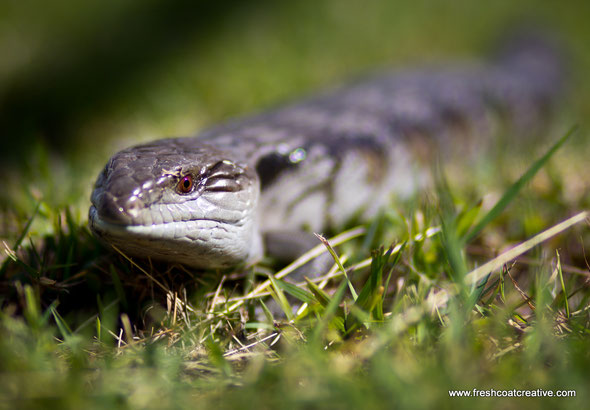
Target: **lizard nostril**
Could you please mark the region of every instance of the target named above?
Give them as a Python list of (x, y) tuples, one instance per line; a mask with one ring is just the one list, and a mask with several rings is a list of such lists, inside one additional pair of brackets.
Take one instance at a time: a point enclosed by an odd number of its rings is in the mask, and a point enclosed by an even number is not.
[(96, 205), (98, 216), (102, 219), (111, 223), (118, 224), (127, 224), (130, 222), (132, 215), (120, 203), (119, 199), (108, 192), (104, 192), (100, 197)]

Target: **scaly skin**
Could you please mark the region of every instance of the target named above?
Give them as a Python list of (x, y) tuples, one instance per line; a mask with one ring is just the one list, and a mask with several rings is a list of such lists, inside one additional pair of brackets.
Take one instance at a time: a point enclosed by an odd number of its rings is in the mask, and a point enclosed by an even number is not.
[(459, 64), (402, 71), (378, 76), (261, 114), (209, 129), (192, 138), (165, 139), (123, 150), (112, 157), (96, 182), (89, 215), (91, 230), (107, 242), (130, 254), (181, 263), (201, 268), (218, 268), (257, 260), (263, 253), (261, 234), (270, 231), (308, 228), (318, 232), (328, 225), (339, 225), (355, 214), (369, 216), (385, 203), (390, 193), (402, 195), (417, 188), (424, 179), (418, 165), (420, 153), (460, 151), (462, 145), (483, 146), (490, 141), (501, 124), (509, 123), (517, 134), (540, 122), (562, 89), (562, 72), (559, 56), (551, 46), (537, 38), (523, 36), (510, 43), (502, 55), (490, 64)]

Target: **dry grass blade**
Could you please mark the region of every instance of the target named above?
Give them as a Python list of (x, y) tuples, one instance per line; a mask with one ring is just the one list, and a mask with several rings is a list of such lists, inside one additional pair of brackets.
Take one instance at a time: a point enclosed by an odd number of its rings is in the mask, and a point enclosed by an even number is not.
[(278, 337), (280, 337), (280, 333), (274, 332), (269, 335), (258, 340), (250, 344), (242, 346), (236, 349), (231, 350), (224, 353), (223, 356), (228, 357), (244, 351), (248, 351), (252, 348), (263, 343), (264, 343), (269, 340)]
[(517, 282), (514, 278), (511, 273), (511, 269), (506, 269), (507, 274), (511, 280), (515, 288), (532, 311), (536, 309), (530, 296), (527, 295), (525, 291), (521, 289)]
[(589, 215), (589, 211), (583, 211), (556, 225), (540, 233), (528, 240), (518, 245), (470, 272), (466, 276), (466, 283), (473, 285), (489, 273), (501, 268), (504, 264), (512, 260), (541, 243), (554, 236), (587, 219)]
[(110, 245), (130, 263), (135, 267), (138, 269), (151, 280), (161, 288), (168, 293), (172, 292), (172, 291), (156, 279), (153, 275), (149, 274), (146, 270), (141, 267), (136, 263), (129, 257), (127, 255), (114, 245)]

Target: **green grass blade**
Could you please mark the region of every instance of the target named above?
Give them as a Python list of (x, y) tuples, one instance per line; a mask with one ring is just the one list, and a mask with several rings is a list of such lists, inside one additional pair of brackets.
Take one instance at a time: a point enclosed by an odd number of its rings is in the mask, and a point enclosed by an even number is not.
[(404, 241), (401, 245), (399, 245), (398, 251), (394, 253), (394, 251), (398, 246), (393, 246), (390, 248), (392, 253), (395, 255), (393, 260), (388, 268), (388, 272), (387, 277), (383, 286), (383, 292), (380, 296), (372, 312), (375, 319), (379, 321), (384, 321), (384, 315), (383, 306), (385, 298), (393, 272), (394, 268), (398, 263), (405, 248), (408, 241)]
[(347, 286), (347, 282), (343, 281), (337, 290), (334, 294), (325, 310), (323, 315), (316, 326), (312, 334), (311, 340), (316, 344), (320, 341), (322, 333), (326, 327), (332, 320), (338, 309), (340, 303), (344, 295)]
[(327, 239), (320, 235), (316, 234), (315, 235), (324, 245), (327, 249), (331, 255), (345, 278), (352, 296), (355, 301), (358, 296), (356, 291), (346, 272), (346, 271), (339, 257)]
[[(393, 260), (391, 263), (391, 270), (390, 268), (386, 281), (385, 279), (384, 287), (386, 291), (389, 287), (390, 280), (393, 272), (393, 268), (397, 265), (406, 246), (408, 242), (406, 239), (399, 247), (399, 250), (396, 252)], [(392, 247), (392, 254), (395, 249), (395, 247)]]
[(31, 286), (27, 284), (24, 287), (24, 297), (26, 302), (24, 312), (25, 317), (30, 325), (34, 327), (40, 325), (40, 318), (41, 314), (39, 304), (35, 292)]
[(564, 299), (565, 308), (566, 312), (566, 316), (569, 320), (570, 316), (570, 310), (569, 306), (568, 297), (565, 286), (560, 258), (559, 251), (556, 251), (557, 259), (557, 268)]
[(37, 215), (41, 205), (42, 201), (38, 201), (33, 212), (33, 213), (27, 222), (21, 234), (16, 241), (13, 246), (13, 250), (17, 250), (20, 245), (29, 231), (30, 227), (31, 227), (32, 223)]
[(66, 322), (53, 306), (51, 306), (50, 309), (51, 313), (62, 336), (64, 340), (71, 336), (72, 332)]
[(462, 242), (467, 243), (471, 241), (493, 220), (500, 215), (526, 184), (531, 181), (536, 174), (577, 129), (578, 125), (574, 126), (562, 137), (540, 158), (532, 164), (529, 168), (504, 194), (501, 198), (494, 206), (464, 237)]
[(97, 315), (96, 320), (96, 339), (99, 343), (102, 342), (101, 322), (99, 317)]
[(385, 254), (382, 246), (381, 248), (373, 252), (370, 273), (368, 278), (357, 298), (355, 302), (356, 306), (364, 310), (369, 310), (373, 296), (382, 284), (382, 271), (391, 253), (391, 249)]
[(293, 312), (291, 307), (282, 289), (273, 275), (268, 275), (269, 279), (271, 282), (272, 289), (271, 290), (271, 294), (277, 303), (281, 308), (289, 320), (293, 320)]
[(306, 291), (295, 285), (279, 279), (275, 279), (275, 284), (279, 287), (285, 292), (289, 294), (299, 300), (306, 303), (313, 303), (315, 300), (314, 295), (311, 293)]
[(266, 320), (267, 318), (268, 323), (273, 324), (275, 320), (273, 315), (269, 308), (267, 306), (262, 299), (259, 299), (259, 301), (263, 310)]
[[(383, 286), (383, 274), (391, 270), (395, 264), (404, 245), (400, 248), (400, 252), (396, 253), (393, 264), (390, 261), (395, 245), (391, 245), (385, 252), (383, 247), (374, 251), (372, 255), (371, 267), (369, 276), (358, 297), (355, 302), (355, 306), (372, 313), (376, 314), (382, 318), (382, 313), (374, 312), (375, 307), (382, 307), (383, 294), (386, 287)], [(390, 277), (389, 275), (387, 283)]]
[(327, 307), (329, 304), (331, 300), (330, 296), (326, 293), (319, 287), (313, 282), (311, 281), (306, 277), (305, 279), (307, 283), (308, 287), (315, 297), (315, 298), (323, 307)]
[(40, 199), (36, 205), (32, 215), (28, 220), (24, 228), (12, 247), (12, 254), (9, 254), (9, 256), (2, 264), (0, 268), (0, 277), (4, 277), (8, 266), (11, 260), (15, 261), (19, 263), (28, 270), (32, 277), (38, 277), (39, 273), (33, 268), (29, 265), (16, 256), (16, 251), (20, 246), (29, 231), (32, 224), (37, 215), (41, 205), (42, 201)]
[(482, 206), (483, 202), (481, 198), (475, 205), (459, 213), (457, 217), (457, 232), (460, 237), (464, 237), (476, 221)]
[(211, 337), (210, 337), (205, 340), (205, 345), (208, 350), (208, 355), (211, 362), (225, 377), (233, 377), (233, 371), (231, 366), (224, 356), (223, 350), (218, 342)]

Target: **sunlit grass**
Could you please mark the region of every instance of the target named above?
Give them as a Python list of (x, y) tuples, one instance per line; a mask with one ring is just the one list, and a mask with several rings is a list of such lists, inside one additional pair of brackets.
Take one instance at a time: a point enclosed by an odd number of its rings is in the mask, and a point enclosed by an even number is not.
[[(373, 243), (382, 244), (389, 231), (375, 234), (374, 226), (352, 229), (328, 240), (320, 238), (318, 246), (288, 266), (274, 272), (265, 266), (201, 275), (181, 267), (166, 267), (108, 252), (90, 236), (87, 228), (74, 222), (69, 212), (54, 211), (56, 234), (40, 240), (30, 234), (34, 212), (14, 244), (3, 243), (7, 257), (2, 266), (3, 297), (0, 330), (1, 395), (10, 403), (24, 405), (87, 406), (192, 407), (196, 399), (204, 406), (253, 408), (264, 406), (388, 407), (390, 403), (413, 406), (432, 406), (443, 401), (462, 408), (472, 401), (448, 398), (449, 389), (576, 389), (578, 397), (560, 402), (568, 407), (585, 399), (584, 382), (590, 360), (584, 347), (589, 333), (587, 267), (570, 264), (580, 256), (564, 247), (574, 225), (587, 226), (585, 210), (564, 221), (556, 220), (539, 234), (515, 244), (496, 257), (471, 255), (473, 231), (484, 237), (491, 226), (500, 229), (520, 216), (508, 207), (544, 165), (534, 161), (523, 177), (497, 200), (506, 210), (502, 214), (495, 205), (479, 218), (455, 205), (426, 220), (427, 208), (439, 209), (436, 201), (406, 217), (407, 232), (399, 231), (398, 241), (364, 255), (354, 254), (364, 249), (363, 238), (371, 234)], [(336, 264), (324, 275), (299, 282), (287, 282), (290, 272), (324, 252), (330, 252)], [(533, 248), (546, 250), (520, 264), (514, 262)], [(383, 214), (377, 221), (386, 227), (395, 222)], [(267, 305), (273, 298), (280, 311), (272, 311)], [(557, 153), (551, 148), (544, 163)], [(449, 191), (439, 194), (455, 201)], [(478, 405), (493, 407), (492, 401)], [(507, 218), (498, 226), (499, 216)]]
[[(129, 85), (131, 92), (91, 107), (101, 114), (90, 118), (75, 110), (73, 149), (58, 154), (42, 141), (27, 147), (28, 156), (3, 176), (0, 208), (0, 407), (19, 408), (321, 408), (451, 408), (580, 407), (588, 402), (590, 307), (587, 212), (590, 207), (585, 123), (588, 103), (583, 80), (576, 83), (577, 105), (557, 108), (564, 110), (541, 144), (513, 135), (480, 156), (478, 164), (443, 164), (436, 188), (393, 203), (372, 220), (325, 236), (328, 240), (285, 267), (269, 261), (236, 270), (205, 272), (130, 258), (99, 243), (85, 227), (89, 188), (108, 153), (129, 143), (161, 136), (191, 133), (205, 124), (270, 105), (375, 67), (431, 58), (431, 52), (445, 60), (477, 51), (509, 19), (527, 7), (504, 1), (488, 9), (467, 1), (450, 8), (424, 1), (412, 7), (397, 2), (363, 5), (332, 3), (244, 9), (244, 27), (229, 19), (218, 36), (186, 42), (200, 44), (197, 52), (189, 48)], [(450, 399), (449, 389), (561, 389), (577, 391), (576, 399)], [(532, 2), (540, 15), (553, 16), (578, 49), (571, 72), (587, 73), (586, 28), (569, 22), (584, 20), (584, 14)], [(293, 274), (298, 267), (322, 254), (330, 254), (335, 263), (325, 271), (305, 278)], [(579, 122), (583, 126), (570, 138), (560, 127)], [(48, 19), (44, 33), (61, 21)], [(97, 146), (96, 135), (113, 138)]]

